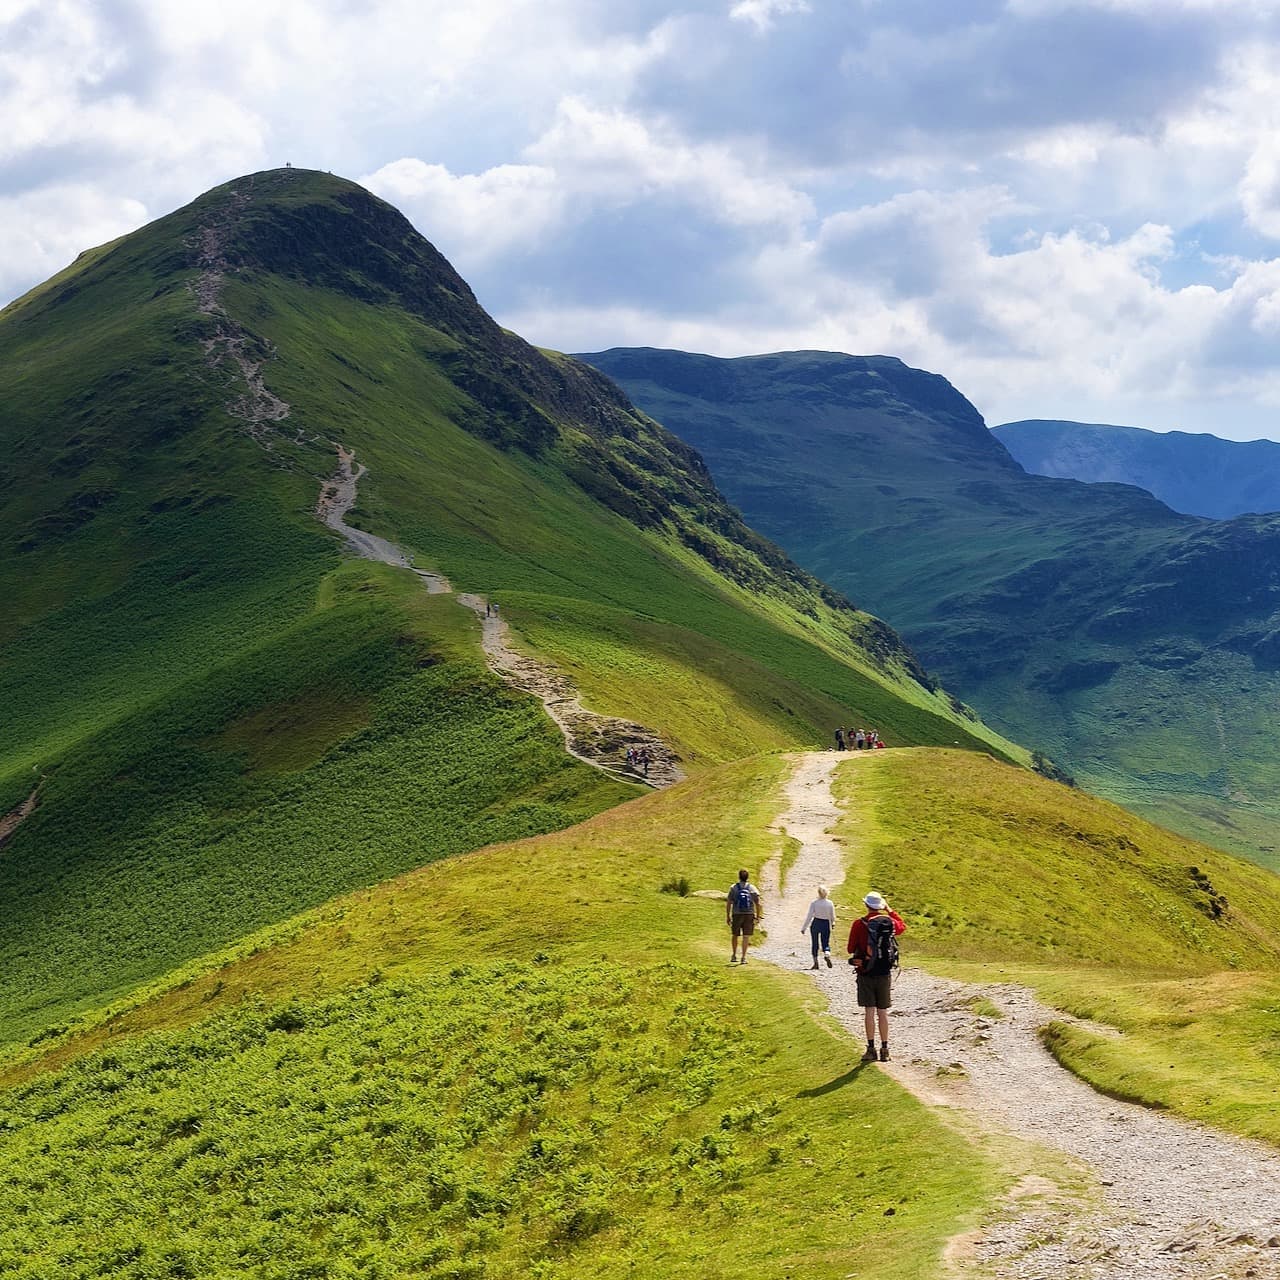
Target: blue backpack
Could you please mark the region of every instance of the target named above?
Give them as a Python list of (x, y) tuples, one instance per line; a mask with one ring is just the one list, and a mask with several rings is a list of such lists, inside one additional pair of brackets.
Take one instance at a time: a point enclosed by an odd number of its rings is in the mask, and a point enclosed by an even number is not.
[(755, 914), (755, 905), (749, 882), (738, 881), (731, 889), (729, 895), (732, 914)]

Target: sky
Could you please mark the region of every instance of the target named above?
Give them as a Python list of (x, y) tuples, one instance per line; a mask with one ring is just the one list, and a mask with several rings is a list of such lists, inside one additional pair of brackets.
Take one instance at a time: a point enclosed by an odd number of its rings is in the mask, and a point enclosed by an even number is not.
[(731, 356), (800, 348), (891, 355), (948, 377), (992, 423), (1037, 416), (1280, 440), (1280, 0), (219, 0), (0, 0), (0, 303), (18, 296), (90, 247), (136, 228), (236, 175), (287, 164), (341, 173), (397, 205), (454, 264), (497, 320), (537, 344), (576, 352), (643, 344)]

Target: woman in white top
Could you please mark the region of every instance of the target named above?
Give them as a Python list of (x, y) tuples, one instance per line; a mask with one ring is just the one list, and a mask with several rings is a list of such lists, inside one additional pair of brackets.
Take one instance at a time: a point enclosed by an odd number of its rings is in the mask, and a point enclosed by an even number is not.
[(835, 908), (828, 896), (828, 888), (824, 885), (818, 885), (818, 897), (811, 902), (801, 933), (809, 932), (812, 940), (813, 969), (819, 969), (818, 955), (820, 947), (827, 966), (832, 967), (830, 951), (830, 933), (835, 920)]

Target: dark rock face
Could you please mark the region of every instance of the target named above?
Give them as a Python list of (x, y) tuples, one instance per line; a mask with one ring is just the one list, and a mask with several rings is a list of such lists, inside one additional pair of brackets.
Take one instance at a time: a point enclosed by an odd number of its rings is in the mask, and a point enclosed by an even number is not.
[(1280, 444), (1266, 440), (1239, 442), (1220, 439), (1212, 435), (1180, 432), (1157, 433), (1136, 428), (1046, 420), (1024, 420), (992, 428), (992, 432), (1028, 472), (1045, 476), (1127, 484), (1147, 490), (1175, 511), (1225, 520), (1242, 514), (1280, 512)]

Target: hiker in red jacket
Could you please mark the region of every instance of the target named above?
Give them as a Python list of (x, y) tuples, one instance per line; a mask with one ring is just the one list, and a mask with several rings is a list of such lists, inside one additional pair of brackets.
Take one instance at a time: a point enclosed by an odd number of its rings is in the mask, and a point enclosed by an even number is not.
[(905, 922), (890, 908), (882, 895), (873, 891), (865, 896), (866, 913), (852, 923), (847, 949), (850, 954), (850, 963), (857, 969), (857, 1002), (864, 1009), (867, 1046), (862, 1062), (876, 1061), (875, 1033), (878, 1020), (881, 1044), (878, 1061), (890, 1060), (888, 1040), (888, 1011), (892, 1003), (892, 977), (898, 963), (897, 937), (905, 931)]

